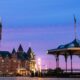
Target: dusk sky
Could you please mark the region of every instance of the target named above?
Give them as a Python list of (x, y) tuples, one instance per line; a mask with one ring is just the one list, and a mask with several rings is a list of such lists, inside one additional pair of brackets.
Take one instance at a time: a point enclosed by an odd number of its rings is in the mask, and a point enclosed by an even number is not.
[[(49, 68), (55, 67), (55, 60), (53, 56), (50, 56), (46, 54), (48, 49), (53, 49), (57, 47), (61, 44), (65, 44), (72, 41), (74, 38), (74, 15), (76, 16), (77, 22), (77, 38), (80, 39), (80, 4), (80, 0), (0, 0), (0, 15), (2, 19), (3, 28), (2, 37), (1, 45), (0, 49), (3, 50), (9, 50), (11, 52), (14, 47), (17, 51), (17, 49), (20, 43), (23, 47), (26, 52), (27, 52), (30, 43), (34, 52), (37, 57), (41, 57), (42, 61), (42, 66), (44, 65), (48, 65)], [(74, 60), (72, 61), (76, 62), (74, 64), (75, 69), (77, 63), (80, 68), (80, 63), (79, 65), (77, 61), (80, 61), (79, 58), (76, 57), (76, 61)], [(60, 64), (60, 65), (64, 64), (64, 62)], [(65, 67), (65, 65), (61, 66), (64, 67)], [(62, 57), (61, 62), (63, 59)], [(52, 65), (49, 65), (50, 64)]]

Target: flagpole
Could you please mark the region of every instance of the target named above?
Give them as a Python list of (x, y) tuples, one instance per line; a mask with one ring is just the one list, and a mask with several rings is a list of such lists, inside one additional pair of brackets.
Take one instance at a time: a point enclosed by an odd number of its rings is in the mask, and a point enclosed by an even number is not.
[(74, 15), (74, 34), (75, 40), (77, 38), (76, 31), (76, 19)]

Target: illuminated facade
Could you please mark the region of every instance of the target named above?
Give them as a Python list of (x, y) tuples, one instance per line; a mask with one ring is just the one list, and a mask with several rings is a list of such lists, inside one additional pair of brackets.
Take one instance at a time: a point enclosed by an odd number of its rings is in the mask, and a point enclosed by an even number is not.
[(27, 52), (24, 52), (24, 51), (21, 45), (20, 45), (17, 51), (16, 52), (14, 48), (12, 52), (13, 53), (11, 53), (7, 51), (0, 51), (0, 74), (12, 74), (16, 75), (14, 74), (27, 75), (31, 75), (31, 72), (35, 72), (36, 68), (35, 70), (35, 64), (36, 64), (35, 60), (35, 56), (33, 51), (32, 50), (30, 46)]

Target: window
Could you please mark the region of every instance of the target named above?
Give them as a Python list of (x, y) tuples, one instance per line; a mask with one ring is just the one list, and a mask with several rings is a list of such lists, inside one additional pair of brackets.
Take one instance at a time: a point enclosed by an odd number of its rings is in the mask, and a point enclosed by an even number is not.
[(13, 60), (13, 62), (16, 62), (16, 60)]
[(8, 69), (5, 71), (8, 72)]
[(1, 61), (4, 62), (4, 60)]

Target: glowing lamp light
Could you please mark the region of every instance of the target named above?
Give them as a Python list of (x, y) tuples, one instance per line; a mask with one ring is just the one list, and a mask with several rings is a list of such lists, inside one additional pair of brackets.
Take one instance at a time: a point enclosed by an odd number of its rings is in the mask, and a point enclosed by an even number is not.
[(41, 58), (38, 58), (38, 65), (41, 65)]
[(41, 58), (38, 58), (38, 69), (41, 73)]

